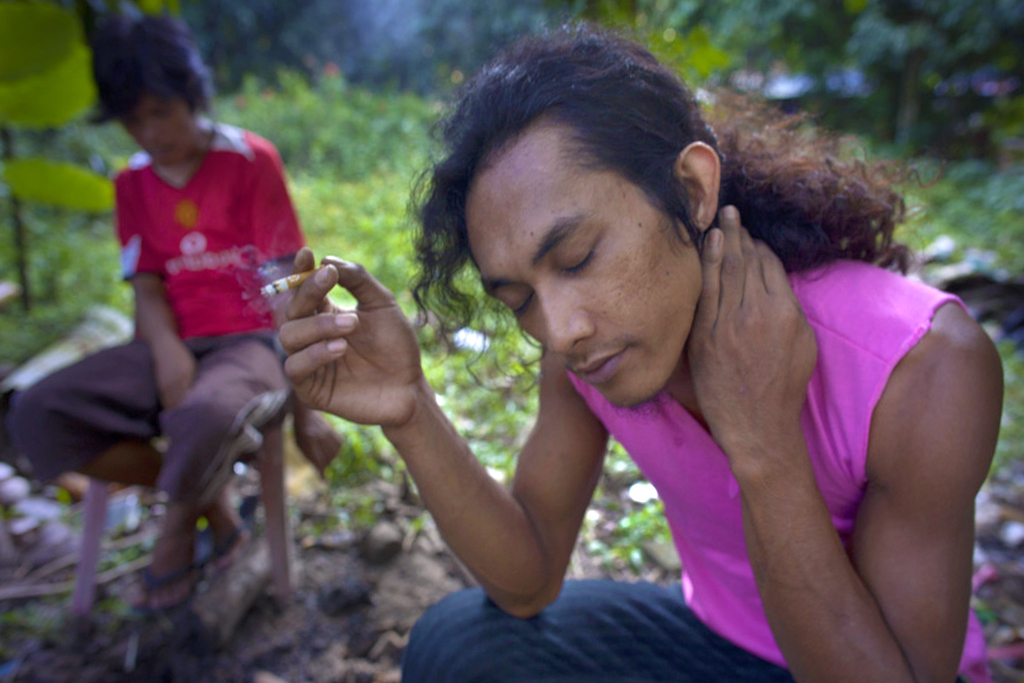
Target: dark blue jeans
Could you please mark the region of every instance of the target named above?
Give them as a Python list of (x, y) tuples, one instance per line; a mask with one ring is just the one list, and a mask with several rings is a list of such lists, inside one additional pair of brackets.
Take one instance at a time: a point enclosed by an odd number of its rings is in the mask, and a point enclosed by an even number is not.
[(679, 586), (664, 587), (653, 584), (606, 581), (567, 581), (558, 600), (532, 619), (518, 619), (501, 612), (479, 588), (453, 593), (428, 610), (413, 629), (403, 660), (402, 683), (794, 683), (790, 672), (745, 651), (709, 630), (686, 606)]

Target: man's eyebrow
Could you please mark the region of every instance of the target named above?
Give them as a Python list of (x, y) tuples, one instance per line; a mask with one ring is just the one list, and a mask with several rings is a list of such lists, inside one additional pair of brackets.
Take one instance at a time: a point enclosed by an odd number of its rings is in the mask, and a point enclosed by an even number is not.
[(531, 261), (531, 265), (535, 266), (549, 253), (563, 241), (569, 237), (580, 225), (584, 221), (585, 215), (581, 213), (558, 219), (543, 237)]
[[(534, 255), (531, 260), (531, 265), (535, 266), (549, 253), (572, 234), (581, 225), (585, 218), (584, 214), (580, 213), (558, 219), (544, 235), (539, 244)], [(485, 293), (492, 294), (495, 290), (512, 283), (507, 278), (482, 278), (481, 283)]]

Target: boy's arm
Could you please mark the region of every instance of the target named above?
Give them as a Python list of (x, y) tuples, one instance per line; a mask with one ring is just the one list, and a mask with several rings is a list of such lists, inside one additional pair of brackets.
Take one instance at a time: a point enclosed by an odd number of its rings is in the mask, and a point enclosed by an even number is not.
[(195, 379), (196, 365), (195, 358), (179, 336), (177, 323), (166, 297), (164, 284), (160, 277), (151, 273), (138, 273), (130, 277), (135, 296), (135, 337), (148, 343), (153, 354), (157, 384), (161, 406), (165, 409), (173, 408), (180, 404)]

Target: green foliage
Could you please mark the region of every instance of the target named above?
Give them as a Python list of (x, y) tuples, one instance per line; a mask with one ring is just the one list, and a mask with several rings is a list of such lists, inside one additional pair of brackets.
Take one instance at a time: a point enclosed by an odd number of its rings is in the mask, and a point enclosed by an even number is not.
[(66, 610), (60, 598), (47, 598), (34, 601), (18, 608), (4, 610), (0, 615), (0, 660), (7, 662), (17, 657), (19, 644), (30, 639), (42, 640), (53, 637), (58, 633), (66, 620)]
[[(119, 251), (109, 218), (67, 213), (43, 207), (35, 207), (26, 211), (29, 241), (32, 247), (28, 264), (30, 276), (37, 288), (35, 302), (29, 313), (10, 305), (0, 313), (0, 363), (20, 364), (52, 342), (56, 341), (82, 320), (86, 309), (99, 304), (110, 305), (129, 315), (131, 311), (131, 290), (120, 281)], [(14, 247), (9, 240), (0, 240), (0, 264), (10, 263)], [(0, 266), (0, 278), (6, 275)]]
[(942, 169), (924, 160), (916, 162), (924, 179), (939, 176), (938, 180), (924, 187), (907, 187), (907, 197), (912, 216), (901, 236), (913, 246), (920, 249), (940, 235), (950, 235), (960, 246), (960, 257), (968, 247), (993, 252), (998, 256), (996, 266), (1016, 274), (1024, 272), (1024, 252), (1020, 249), (1024, 241), (1024, 167), (1019, 165), (1000, 172), (990, 163), (978, 160), (951, 164)]
[[(923, 187), (909, 187), (907, 196), (911, 218), (899, 237), (915, 248), (922, 249), (942, 234), (952, 237), (958, 246), (953, 260), (960, 260), (988, 252), (995, 255), (995, 262), (979, 264), (986, 268), (1018, 276), (1024, 272), (1024, 253), (1020, 250), (1024, 240), (1024, 168), (1017, 166), (1000, 172), (992, 164), (982, 161), (959, 162), (941, 170), (932, 164), (919, 160), (918, 164), (924, 179), (939, 178)], [(1024, 457), (1024, 361), (1012, 344), (1004, 343), (999, 346), (1003, 361), (1005, 389), (1001, 433), (993, 465), (993, 471)]]
[(0, 83), (0, 123), (28, 128), (43, 129), (61, 126), (76, 118), (88, 109), (95, 100), (96, 92), (91, 73), (91, 53), (84, 45), (75, 44), (70, 47), (68, 57), (49, 70), (4, 83)]
[(1019, 141), (1024, 140), (1024, 94), (1016, 97), (1007, 97), (998, 99), (992, 108), (985, 115), (987, 125), (992, 129), (996, 142), (1005, 143), (1015, 139)]
[(0, 45), (6, 46), (0, 53), (0, 82), (15, 81), (47, 70), (66, 60), (73, 46), (81, 39), (81, 30), (75, 16), (53, 4), (32, 4), (17, 2), (4, 2), (0, 7)]
[(14, 128), (40, 130), (64, 126), (79, 116), (95, 101), (96, 91), (91, 72), (91, 53), (85, 44), (78, 16), (47, 2), (22, 3), (2, 2), (0, 6), (0, 129), (2, 159), (7, 168), (2, 176), (8, 184), (0, 189), (10, 196), (10, 220), (15, 248), (10, 260), (15, 263), (23, 294), (24, 307), (28, 309), (31, 298), (25, 223), (20, 199), (94, 211), (108, 210), (112, 202), (113, 191), (109, 180), (85, 168), (75, 168), (66, 163), (55, 164), (42, 159), (16, 160)]
[(352, 180), (361, 179), (378, 170), (407, 172), (412, 168), (422, 168), (427, 148), (427, 133), (438, 112), (433, 105), (416, 96), (396, 94), (389, 96), (373, 93), (364, 88), (351, 86), (337, 73), (324, 73), (316, 86), (312, 88), (299, 73), (283, 71), (278, 74), (278, 88), (263, 87), (255, 77), (246, 78), (240, 94), (219, 104), (216, 114), (222, 120), (239, 125), (269, 137), (279, 149), (286, 166), (337, 179)]
[(273, 80), (280, 68), (301, 70), (313, 76), (325, 66), (336, 69), (350, 81), (378, 88), (391, 87), (422, 94), (448, 88), (466, 74), (475, 70), (492, 51), (518, 35), (540, 28), (549, 19), (542, 0), (494, 0), (484, 3), (469, 3), (458, 0), (307, 0), (298, 3), (287, 0), (206, 0), (183, 4), (183, 16), (195, 30), (201, 47), (221, 87), (234, 91), (242, 82), (245, 74), (255, 74), (267, 81)]
[[(534, 377), (536, 365), (522, 359), (536, 356), (536, 351), (517, 333), (503, 344), (492, 344), (483, 358), (475, 351), (460, 351), (450, 355), (441, 345), (432, 344), (427, 332), (424, 341), (424, 367), (426, 376), (437, 393), (442, 408), (469, 443), (473, 451), (482, 462), (507, 482), (511, 482), (516, 456), (525, 443), (538, 409), (538, 401)], [(523, 344), (517, 347), (514, 340)]]
[(1003, 363), (1004, 375), (1004, 401), (1000, 435), (991, 471), (997, 471), (1008, 464), (1020, 461), (1024, 456), (1024, 358), (1013, 344), (1006, 342), (998, 346)]
[[(1024, 22), (1024, 4), (999, 0), (909, 0), (897, 3), (874, 0), (736, 0), (718, 3), (658, 0), (567, 0), (548, 4), (568, 7), (578, 14), (603, 23), (637, 27), (654, 51), (692, 78), (695, 72), (714, 78), (728, 77), (730, 68), (764, 75), (802, 73), (815, 77), (816, 86), (800, 103), (821, 114), (831, 126), (960, 157), (994, 152), (980, 123), (988, 125), (988, 114), (1001, 100), (976, 92), (970, 78), (980, 68), (1019, 82), (1024, 72), (1024, 46), (1019, 31)], [(686, 58), (673, 54), (677, 37), (690, 35), (701, 46), (696, 29), (706, 31), (714, 52), (701, 49)], [(855, 93), (834, 88), (844, 74), (862, 76), (862, 87)], [(954, 79), (962, 85), (949, 87)]]
[(634, 483), (645, 481), (634, 461), (617, 441), (611, 440), (605, 461), (603, 480), (596, 493), (594, 505), (598, 511), (589, 514), (582, 533), (589, 552), (602, 560), (607, 567), (620, 570), (627, 568), (637, 572), (646, 562), (641, 550), (642, 544), (648, 541), (671, 544), (671, 535), (662, 503), (658, 498), (644, 503), (634, 503), (623, 494)]
[(64, 125), (82, 113), (95, 100), (95, 89), (91, 74), (91, 54), (85, 43), (78, 16), (48, 2), (21, 3), (8, 1), (0, 3), (0, 62), (0, 125), (14, 125), (32, 128), (44, 128)]
[(8, 162), (4, 171), (4, 177), (11, 191), (19, 198), (77, 210), (97, 213), (109, 211), (113, 205), (113, 187), (107, 178), (85, 170), (80, 166), (66, 162), (58, 162), (36, 157), (32, 158), (23, 158)]
[(642, 543), (653, 540), (663, 543), (671, 543), (671, 536), (667, 523), (663, 505), (660, 500), (656, 499), (648, 503), (632, 508), (620, 517), (611, 536), (609, 551), (611, 557), (627, 561), (634, 570), (639, 569), (645, 562), (641, 549)]
[(711, 35), (706, 26), (696, 26), (686, 34), (680, 35), (673, 27), (652, 31), (647, 34), (646, 42), (654, 54), (665, 63), (674, 67), (691, 83), (702, 83), (714, 74), (726, 69), (732, 62), (732, 56), (724, 50), (714, 44)]

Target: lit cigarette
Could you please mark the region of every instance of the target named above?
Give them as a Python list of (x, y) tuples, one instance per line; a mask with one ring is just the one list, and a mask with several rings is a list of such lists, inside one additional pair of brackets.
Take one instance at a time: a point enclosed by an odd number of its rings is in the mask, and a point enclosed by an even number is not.
[(262, 287), (260, 293), (265, 297), (269, 297), (298, 287), (298, 286), (317, 271), (314, 270), (296, 273), (274, 281)]

